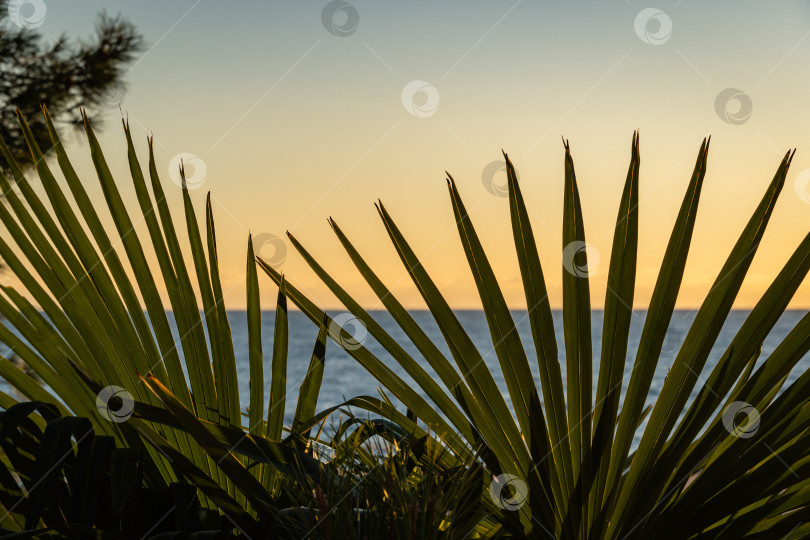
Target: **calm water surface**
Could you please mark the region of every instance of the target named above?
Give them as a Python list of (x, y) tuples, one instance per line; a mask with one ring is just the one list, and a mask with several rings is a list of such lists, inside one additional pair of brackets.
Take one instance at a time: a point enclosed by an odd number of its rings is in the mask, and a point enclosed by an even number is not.
[[(318, 404), (319, 410), (340, 403), (348, 398), (360, 395), (378, 396), (379, 383), (341, 348), (330, 340), (327, 347), (324, 378)], [(297, 398), (297, 390), (307, 370), (318, 329), (305, 315), (299, 312), (289, 312), (289, 337), (287, 421), (291, 421)], [(672, 319), (646, 403), (653, 403), (657, 398), (669, 368), (695, 316), (695, 311), (675, 311)], [(511, 403), (492, 343), (484, 314), (480, 311), (459, 311), (457, 316), (483, 356), (511, 409)], [(247, 337), (246, 316), (245, 312), (230, 312), (229, 316), (236, 350), (242, 405), (249, 402), (248, 390), (249, 370), (247, 355)], [(736, 310), (731, 312), (701, 375), (704, 382), (748, 315), (748, 311)], [(802, 311), (788, 311), (780, 319), (766, 340), (759, 361), (764, 361), (806, 312)], [(387, 312), (374, 312), (373, 316), (431, 375), (435, 373)], [(512, 311), (513, 317), (530, 362), (536, 385), (540, 388), (539, 376), (527, 311)], [(623, 385), (623, 395), (628, 384), (646, 313), (645, 311), (635, 311), (632, 321)], [(428, 311), (415, 311), (411, 315), (452, 362), (452, 358), (439, 330)], [(598, 374), (603, 317), (602, 311), (594, 311), (592, 316), (593, 350), (593, 383), (595, 388)], [(369, 337), (362, 343), (404, 380), (413, 381), (373, 338)], [(267, 376), (272, 354), (271, 336), (273, 332), (274, 312), (264, 312), (262, 322), (266, 341), (264, 348)], [(561, 311), (554, 311), (554, 319), (563, 380), (566, 376)], [(810, 364), (810, 355), (805, 355), (786, 382), (790, 385)], [(266, 396), (269, 391), (269, 380), (265, 380)], [(634, 445), (641, 439), (638, 431)], [(359, 336), (349, 325), (346, 329)]]
[[(346, 399), (360, 395), (379, 397), (377, 381), (333, 341), (328, 340), (324, 377), (318, 404), (318, 410), (339, 404)], [(297, 399), (299, 387), (307, 371), (318, 330), (304, 314), (293, 310), (289, 314), (289, 349), (287, 383), (286, 422), (291, 423)], [(695, 311), (676, 311), (672, 319), (647, 400), (648, 404), (655, 401), (676, 354), (694, 319)], [(490, 337), (484, 314), (480, 311), (459, 311), (457, 316), (481, 353), (510, 408), (511, 402)], [(244, 409), (249, 402), (248, 336), (245, 311), (232, 311), (228, 313), (233, 336), (239, 381), (241, 405)], [(750, 312), (739, 310), (731, 312), (704, 368), (699, 382), (704, 381)], [(806, 312), (797, 310), (784, 313), (764, 343), (759, 362), (763, 362)], [(409, 352), (438, 382), (438, 378), (387, 312), (371, 312), (381, 326)], [(540, 388), (538, 371), (527, 311), (512, 311), (513, 317), (530, 362), (536, 385)], [(642, 311), (634, 311), (623, 383), (623, 395), (628, 384), (646, 313)], [(262, 328), (265, 341), (263, 347), (265, 362), (265, 400), (269, 394), (274, 311), (265, 311), (262, 317)], [(428, 311), (413, 311), (412, 316), (452, 363), (452, 358), (437, 326)], [(396, 373), (415, 388), (409, 376), (373, 338), (367, 336), (362, 343)], [(595, 387), (598, 376), (603, 313), (595, 310), (592, 315), (593, 345), (593, 382)], [(554, 319), (563, 380), (566, 375), (561, 311), (554, 311)], [(805, 355), (788, 378), (786, 385), (792, 382), (810, 366), (810, 355)], [(361, 333), (349, 323), (346, 328), (360, 339)], [(640, 430), (636, 435), (635, 445), (640, 439)], [(9, 387), (1, 380), (0, 387)], [(173, 327), (177, 339), (177, 330)]]

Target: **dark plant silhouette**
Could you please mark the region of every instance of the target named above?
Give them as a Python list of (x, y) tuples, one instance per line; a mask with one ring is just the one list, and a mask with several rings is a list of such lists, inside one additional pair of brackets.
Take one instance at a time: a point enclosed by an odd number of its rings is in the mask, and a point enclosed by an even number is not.
[[(126, 66), (130, 65), (144, 45), (142, 37), (132, 24), (119, 16), (99, 14), (94, 35), (91, 40), (75, 40), (63, 35), (57, 36), (35, 29), (22, 28), (15, 24), (8, 15), (8, 0), (0, 0), (0, 131), (5, 134), (15, 133), (17, 124), (15, 110), (19, 109), (31, 118), (30, 128), (44, 149), (50, 148), (47, 127), (39, 112), (41, 103), (47, 102), (52, 116), (57, 122), (72, 125), (81, 125), (81, 107), (91, 111), (106, 108), (117, 108), (123, 97), (125, 89), (124, 78)], [(6, 141), (15, 159), (22, 165), (30, 164), (33, 160), (23, 137), (16, 137)]]

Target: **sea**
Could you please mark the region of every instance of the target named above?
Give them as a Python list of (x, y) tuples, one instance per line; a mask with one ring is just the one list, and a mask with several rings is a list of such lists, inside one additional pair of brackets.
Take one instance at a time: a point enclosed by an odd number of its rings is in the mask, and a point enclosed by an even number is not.
[[(364, 395), (379, 397), (380, 383), (335, 343), (329, 340), (326, 351), (323, 382), (318, 400), (318, 410), (337, 405), (354, 396)], [(287, 421), (291, 422), (297, 399), (298, 389), (307, 371), (319, 328), (301, 312), (289, 311), (289, 345), (286, 413)], [(660, 392), (665, 378), (696, 315), (696, 310), (676, 310), (671, 320), (647, 399), (648, 404), (654, 403)], [(484, 311), (456, 311), (457, 317), (482, 355), (511, 410), (512, 405), (493, 345)], [(236, 354), (241, 404), (247, 404), (249, 399), (248, 339), (245, 312), (232, 311), (229, 316)], [(691, 402), (749, 314), (749, 310), (733, 310), (729, 315), (692, 393)], [(807, 312), (803, 310), (789, 310), (782, 315), (764, 342), (758, 363), (762, 363)], [(356, 323), (347, 322), (344, 327), (364, 346), (407, 382), (412, 383), (412, 379), (386, 351)], [(441, 384), (438, 377), (387, 311), (369, 312), (373, 318), (416, 359)], [(539, 372), (527, 310), (511, 312), (526, 353), (537, 387), (540, 392)], [(635, 310), (632, 319), (623, 381), (622, 400), (628, 385), (646, 314), (645, 310)], [(452, 357), (438, 327), (429, 311), (411, 311), (413, 318), (453, 364)], [(603, 312), (595, 309), (592, 313), (593, 372), (593, 394), (595, 398), (602, 338)], [(268, 391), (274, 319), (274, 312), (263, 312), (262, 327), (266, 341), (264, 345), (266, 395)], [(556, 309), (553, 317), (564, 386), (566, 375), (562, 312)], [(810, 354), (806, 354), (790, 374), (785, 386), (796, 380), (810, 365)], [(639, 443), (642, 430), (638, 429), (633, 446)], [(329, 312), (330, 316), (348, 318), (340, 312)], [(397, 403), (390, 391), (385, 394)], [(430, 401), (424, 393), (419, 394)]]
[[(337, 344), (328, 339), (325, 357), (324, 375), (318, 401), (318, 411), (338, 405), (350, 398), (358, 396), (380, 397), (380, 383)], [(301, 311), (288, 311), (289, 331), (285, 422), (291, 424), (297, 401), (299, 388), (306, 374), (318, 333), (318, 327)], [(677, 353), (694, 320), (696, 310), (677, 310), (672, 317), (647, 399), (648, 405), (655, 402)], [(511, 410), (512, 405), (493, 345), (483, 311), (456, 311), (457, 317), (479, 350)], [(228, 316), (235, 350), (241, 407), (243, 412), (249, 403), (249, 369), (247, 317), (245, 311), (229, 311)], [(328, 314), (342, 322), (349, 333), (429, 401), (426, 395), (418, 389), (406, 372), (362, 326), (348, 314), (335, 311)], [(749, 314), (748, 310), (732, 310), (702, 371), (690, 400), (695, 396)], [(759, 360), (760, 365), (807, 312), (803, 310), (788, 310), (780, 318), (764, 342)], [(439, 378), (389, 314), (384, 311), (372, 311), (371, 316), (441, 384)], [(527, 311), (515, 310), (512, 316), (527, 355), (538, 391), (540, 387), (537, 361)], [(275, 312), (265, 310), (262, 314), (265, 402), (269, 396)], [(622, 400), (628, 384), (646, 315), (645, 310), (636, 310), (633, 314), (623, 380)], [(413, 318), (453, 364), (452, 358), (437, 325), (429, 311), (411, 311)], [(594, 396), (598, 375), (604, 312), (595, 309), (592, 313), (593, 372)], [(566, 377), (562, 311), (556, 310), (553, 315), (563, 382)], [(790, 374), (786, 387), (810, 366), (810, 354), (804, 356)], [(405, 410), (392, 393), (386, 390), (387, 395), (401, 410)], [(173, 317), (169, 314), (175, 337), (179, 341)], [(638, 444), (642, 430), (637, 430), (633, 446)], [(7, 384), (0, 380), (0, 389), (9, 392)], [(353, 408), (355, 414), (364, 413)]]

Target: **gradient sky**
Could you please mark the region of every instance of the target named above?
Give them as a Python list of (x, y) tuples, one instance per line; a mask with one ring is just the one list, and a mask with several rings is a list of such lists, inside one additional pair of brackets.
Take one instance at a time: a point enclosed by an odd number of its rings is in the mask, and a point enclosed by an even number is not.
[[(810, 6), (807, 2), (678, 1), (653, 4), (631, 1), (563, 3), (498, 0), (483, 2), (375, 2), (355, 0), (333, 19), (339, 31), (356, 12), (358, 27), (344, 38), (329, 32), (321, 20), (327, 2), (218, 2), (211, 0), (46, 2), (48, 14), (39, 30), (47, 41), (61, 33), (88, 37), (98, 11), (125, 14), (143, 33), (149, 47), (129, 69), (123, 104), (143, 156), (147, 132), (154, 133), (158, 160), (177, 216), (183, 215), (179, 188), (170, 183), (169, 162), (180, 153), (193, 153), (205, 163), (205, 178), (191, 194), (201, 216), (206, 191), (213, 197), (226, 302), (232, 310), (244, 307), (245, 250), (248, 232), (280, 236), (289, 229), (365, 307), (380, 306), (332, 234), (325, 218), (332, 216), (406, 307), (423, 307), (376, 214), (373, 202), (380, 197), (452, 305), (461, 309), (481, 306), (457, 236), (443, 173), (452, 173), (511, 306), (525, 307), (511, 233), (507, 200), (488, 191), (481, 173), (506, 150), (515, 163), (530, 211), (553, 307), (561, 306), (563, 150), (560, 135), (569, 139), (577, 173), (587, 238), (601, 257), (591, 285), (593, 305), (603, 305), (612, 233), (630, 154), (631, 134), (637, 127), (641, 133), (640, 236), (636, 307), (646, 307), (703, 136), (713, 135), (708, 169), (679, 307), (699, 306), (787, 149), (798, 148), (785, 188), (736, 305), (752, 307), (807, 232), (810, 221), (810, 108), (807, 103), (807, 67), (810, 63)], [(117, 107), (94, 118), (103, 128), (101, 142), (134, 213), (136, 209)], [(288, 251), (280, 269), (322, 307), (340, 306), (287, 242)], [(69, 135), (69, 151), (99, 205), (104, 203), (86, 147), (79, 136)], [(717, 95), (727, 88), (738, 88), (753, 104), (748, 118), (735, 99), (717, 111)], [(412, 80), (428, 82), (439, 99), (436, 109), (424, 92), (403, 103), (402, 91)], [(791, 307), (810, 307), (810, 281), (805, 280)], [(262, 276), (263, 307), (273, 308), (276, 288)]]

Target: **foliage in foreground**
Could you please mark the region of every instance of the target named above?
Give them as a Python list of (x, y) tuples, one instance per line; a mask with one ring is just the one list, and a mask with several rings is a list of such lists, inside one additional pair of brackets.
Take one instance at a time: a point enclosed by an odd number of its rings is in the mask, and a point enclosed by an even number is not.
[[(189, 272), (149, 144), (150, 193), (126, 124), (130, 169), (141, 213), (131, 218), (87, 119), (85, 123), (92, 157), (117, 234), (109, 236), (64, 150), (49, 115), (44, 111), (56, 158), (76, 206), (69, 202), (21, 114), (20, 124), (48, 200), (43, 202), (2, 139), (0, 149), (14, 176), (11, 180), (0, 173), (0, 187), (5, 198), (0, 207), (0, 220), (9, 233), (0, 239), (0, 256), (25, 289), (25, 295), (5, 285), (0, 296), (0, 341), (24, 362), (38, 378), (18, 369), (9, 358), (0, 358), (0, 376), (29, 401), (43, 404), (39, 430), (48, 435), (51, 423), (82, 426), (82, 434), (111, 448), (138, 450), (143, 487), (164, 493), (183, 485), (197, 488), (188, 506), (197, 518), (176, 525), (186, 531), (222, 529), (256, 538), (274, 526), (294, 530), (296, 523), (317, 522), (309, 537), (317, 538), (361, 517), (366, 530), (397, 530), (401, 520), (411, 520), (399, 538), (446, 537), (456, 524), (472, 531), (481, 519), (482, 469), (460, 463), (385, 399), (358, 398), (314, 418), (324, 370), (327, 328), (321, 324), (290, 426), (284, 429), (288, 343), (287, 305), (283, 283), (276, 304), (269, 397), (266, 396), (258, 278), (252, 243), (248, 237), (246, 264), (250, 375), (250, 404), (240, 404), (233, 344), (220, 282), (211, 199), (206, 204), (205, 231), (200, 231), (188, 191), (183, 185), (185, 224), (194, 275)], [(6, 532), (49, 534), (83, 534), (85, 521), (64, 510), (74, 501), (50, 498), (41, 513), (24, 510), (43, 484), (15, 471), (21, 462), (4, 460), (8, 473), (22, 480), (2, 486), (0, 527)], [(74, 450), (56, 456), (35, 451), (40, 435), (28, 432), (13, 421), (0, 421), (0, 431), (29, 443), (25, 462), (59, 476)], [(345, 421), (330, 436), (310, 431), (334, 411), (347, 411), (353, 405), (395, 420)], [(157, 279), (166, 287), (180, 338), (176, 341), (158, 293)], [(397, 451), (374, 456), (362, 447), (376, 440)], [(130, 280), (114, 245), (121, 243), (135, 280)], [(150, 269), (143, 252), (149, 244), (156, 254), (159, 268)], [(148, 240), (131, 233), (134, 221), (146, 222)], [(73, 432), (64, 432), (64, 442), (76, 441), (75, 460), (84, 449)], [(119, 522), (95, 525), (120, 538)], [(0, 409), (15, 410), (15, 399), (3, 394)], [(120, 527), (137, 539), (139, 529)], [(314, 448), (330, 448), (315, 458)], [(352, 504), (337, 504), (352, 494)], [(99, 453), (98, 471), (105, 466)], [(424, 508), (419, 501), (434, 501)], [(475, 496), (458, 495), (473, 490)], [(284, 511), (302, 507), (308, 511)]]
[[(704, 177), (709, 143), (704, 141), (668, 245), (645, 322), (624, 401), (620, 396), (632, 313), (638, 231), (639, 151), (635, 135), (611, 253), (596, 398), (593, 402), (591, 319), (584, 231), (573, 161), (566, 143), (563, 239), (563, 321), (566, 376), (564, 384), (538, 250), (512, 164), (507, 160), (512, 227), (527, 303), (540, 379), (539, 391), (512, 317), (452, 178), (447, 182), (462, 244), (477, 286), (514, 412), (508, 407), (487, 364), (381, 202), (377, 208), (392, 242), (443, 334), (450, 357), (432, 342), (367, 264), (335, 222), (329, 222), (355, 266), (439, 379), (435, 379), (290, 236), (293, 245), (345, 306), (420, 387), (414, 389), (262, 259), (256, 262), (278, 285), (269, 404), (262, 384), (251, 384), (246, 426), (237, 386), (235, 356), (219, 278), (213, 217), (209, 200), (202, 233), (187, 190), (182, 191), (194, 279), (187, 268), (149, 145), (150, 192), (126, 127), (130, 171), (149, 240), (131, 234), (133, 224), (88, 121), (84, 119), (93, 160), (117, 234), (109, 237), (45, 114), (58, 163), (75, 204), (68, 201), (24, 120), (20, 122), (53, 215), (39, 198), (3, 142), (0, 147), (15, 178), (0, 177), (4, 199), (0, 215), (13, 246), (0, 237), (0, 255), (43, 312), (10, 287), (2, 287), (0, 313), (25, 341), (3, 325), (0, 337), (42, 379), (48, 390), (3, 358), (0, 375), (30, 400), (51, 404), (37, 427), (46, 436), (45, 415), (86, 419), (59, 423), (88, 426), (119, 449), (139, 449), (145, 488), (165, 490), (177, 485), (194, 485), (199, 526), (213, 532), (227, 519), (225, 533), (256, 538), (274, 526), (293, 537), (393, 535), (400, 538), (531, 537), (589, 538), (710, 537), (801, 537), (808, 534), (810, 370), (784, 389), (786, 377), (810, 348), (810, 315), (806, 315), (766, 360), (757, 363), (761, 345), (810, 269), (810, 234), (802, 241), (753, 310), (702, 387), (698, 377), (723, 326), (782, 189), (792, 155), (785, 158), (695, 318), (652, 410), (637, 451), (630, 452), (633, 435), (647, 412), (644, 406), (682, 279)], [(338, 343), (408, 410), (404, 414), (387, 398), (357, 397), (319, 413), (315, 408), (323, 376), (326, 338)], [(291, 426), (283, 427), (287, 356), (287, 298), (300, 308), (320, 329)], [(249, 240), (247, 261), (250, 380), (264, 382), (257, 269)], [(22, 487), (5, 483), (3, 527), (9, 530), (74, 526), (70, 518), (10, 519), (9, 502)], [(116, 422), (95, 400), (109, 386), (120, 386), (133, 395), (132, 416)], [(335, 412), (350, 408), (372, 414), (373, 420), (349, 418), (326, 437), (313, 430)], [(157, 292), (157, 278), (165, 285), (180, 335), (176, 342)], [(135, 280), (130, 280), (113, 246), (120, 241)], [(143, 254), (144, 244), (154, 248), (159, 268), (151, 270)], [(1, 396), (7, 413), (20, 410), (8, 396)], [(39, 488), (31, 483), (22, 495), (30, 501)], [(757, 411), (741, 424), (733, 412)], [(14, 437), (32, 431), (7, 423)], [(11, 472), (18, 466), (5, 455), (3, 462)], [(194, 288), (199, 290), (204, 313), (199, 313)]]
[[(392, 243), (440, 329), (455, 366), (423, 332), (360, 255), (335, 221), (329, 220), (335, 234), (364, 279), (440, 379), (435, 381), (329, 274), (292, 235), (290, 241), (328, 287), (432, 400), (433, 406), (408, 387), (364, 347), (346, 349), (462, 459), (472, 463), (470, 449), (476, 449), (488, 472), (495, 476), (489, 492), (499, 495), (507, 516), (502, 523), (511, 534), (571, 538), (738, 538), (750, 535), (800, 538), (810, 533), (809, 518), (810, 369), (779, 393), (791, 371), (810, 348), (810, 314), (805, 315), (768, 358), (756, 366), (762, 344), (810, 269), (810, 235), (805, 237), (749, 315), (706, 380), (699, 377), (728, 315), (765, 230), (786, 177), (792, 154), (786, 155), (703, 302), (666, 378), (635, 452), (630, 453), (682, 280), (706, 169), (709, 141), (704, 139), (656, 281), (624, 399), (621, 395), (631, 321), (638, 245), (639, 138), (634, 133), (630, 163), (616, 223), (608, 277), (602, 344), (593, 344), (586, 242), (573, 159), (565, 142), (565, 193), (563, 223), (563, 311), (565, 387), (544, 277), (529, 218), (512, 163), (506, 157), (511, 221), (538, 365), (541, 392), (536, 387), (527, 355), (489, 262), (451, 176), (447, 183), (458, 231), (484, 310), (492, 341), (515, 412), (512, 416), (488, 366), (382, 203), (376, 206)], [(290, 284), (285, 285), (289, 298), (316, 323), (325, 313)], [(596, 399), (592, 401), (593, 346), (601, 347)], [(282, 276), (260, 259), (261, 268), (278, 283)], [(504, 486), (510, 486), (518, 492), (504, 495)]]
[(110, 437), (96, 435), (89, 420), (77, 417), (62, 417), (55, 406), (41, 402), (28, 402), (13, 404), (5, 394), (2, 398), (5, 410), (0, 413), (0, 446), (4, 452), (0, 464), (0, 497), (4, 510), (4, 533), (10, 533), (9, 524), (17, 525), (17, 530), (27, 530), (31, 536), (73, 535), (77, 537), (144, 538), (176, 530), (224, 530), (232, 528), (221, 515), (201, 507), (194, 485), (179, 483), (163, 486), (150, 486), (145, 478), (142, 451), (138, 446), (118, 448)]
[[(309, 477), (292, 474), (281, 477), (277, 501), (291, 505), (270, 523), (257, 522), (233, 509), (226, 493), (216, 493), (213, 482), (168, 446), (163, 448), (192, 482), (175, 481), (167, 485), (152, 485), (146, 470), (153, 465), (144, 455), (143, 446), (118, 447), (110, 436), (97, 435), (89, 419), (61, 415), (54, 405), (41, 402), (14, 403), (6, 394), (0, 394), (5, 411), (0, 412), (0, 502), (5, 510), (3, 532), (15, 538), (185, 538), (196, 532), (205, 532), (205, 538), (234, 538), (234, 524), (255, 539), (269, 529), (271, 538), (341, 538), (347, 535), (362, 538), (447, 538), (440, 531), (448, 513), (459, 516), (456, 523), (473, 531), (484, 512), (479, 500), (482, 468), (444, 467), (440, 449), (429, 449), (429, 440), (408, 441), (401, 437), (395, 446), (369, 442), (368, 436), (389, 430), (378, 423), (351, 418), (341, 423), (327, 448), (333, 456), (319, 467), (317, 483)], [(197, 488), (211, 495), (215, 508), (206, 508)], [(20, 532), (14, 537), (10, 525)], [(392, 440), (396, 439), (391, 432), (385, 433)], [(351, 505), (341, 503), (351, 497)]]

